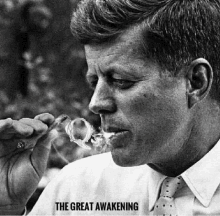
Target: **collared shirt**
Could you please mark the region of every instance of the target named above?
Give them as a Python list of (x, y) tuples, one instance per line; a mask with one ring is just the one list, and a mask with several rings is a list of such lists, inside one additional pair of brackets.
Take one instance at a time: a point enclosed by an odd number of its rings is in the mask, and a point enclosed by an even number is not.
[[(220, 152), (220, 140), (207, 154), (191, 167), (181, 174), (182, 177), (186, 184), (175, 196), (175, 204), (179, 215), (184, 215), (188, 216), (193, 215), (220, 215), (220, 162), (219, 158)], [(167, 177), (157, 172), (152, 170), (151, 173), (151, 177), (149, 180), (149, 211), (153, 211), (154, 206), (158, 196), (160, 187), (163, 181)]]
[[(110, 153), (106, 153), (79, 160), (66, 166), (54, 180), (47, 186), (42, 195), (30, 214), (31, 215), (152, 215), (153, 208), (158, 196), (162, 181), (167, 177), (153, 170), (146, 165), (134, 167), (119, 167), (113, 161)], [(220, 161), (219, 157), (220, 153), (220, 142), (213, 147), (213, 149), (200, 160), (181, 175), (186, 184), (175, 196), (175, 202), (177, 209), (179, 215), (220, 215)]]

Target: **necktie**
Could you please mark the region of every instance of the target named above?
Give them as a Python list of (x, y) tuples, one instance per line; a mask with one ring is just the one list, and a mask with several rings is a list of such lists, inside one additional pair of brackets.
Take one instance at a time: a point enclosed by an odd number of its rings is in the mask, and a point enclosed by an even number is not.
[(154, 208), (153, 215), (160, 215), (167, 216), (165, 215), (173, 216), (177, 216), (177, 212), (175, 206), (174, 200), (174, 196), (177, 190), (178, 190), (182, 187), (184, 182), (181, 176), (174, 178), (168, 177), (163, 181), (161, 189), (160, 196), (156, 203)]

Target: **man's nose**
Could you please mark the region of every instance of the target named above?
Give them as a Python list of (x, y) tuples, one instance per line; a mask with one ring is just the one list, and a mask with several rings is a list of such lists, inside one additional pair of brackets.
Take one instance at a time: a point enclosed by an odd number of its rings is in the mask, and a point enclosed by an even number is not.
[(112, 91), (108, 85), (108, 84), (103, 81), (98, 81), (89, 105), (89, 109), (96, 114), (108, 114), (112, 113), (116, 111), (116, 105), (114, 97)]

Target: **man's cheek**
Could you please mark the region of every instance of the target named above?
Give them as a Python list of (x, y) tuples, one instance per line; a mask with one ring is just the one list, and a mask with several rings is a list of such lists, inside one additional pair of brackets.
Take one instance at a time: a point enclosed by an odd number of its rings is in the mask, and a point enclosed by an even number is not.
[(129, 96), (129, 105), (125, 107), (125, 109), (132, 117), (135, 116), (138, 118), (141, 117), (143, 120), (143, 118), (150, 119), (156, 115), (154, 114), (160, 112), (158, 113), (164, 112), (163, 107), (160, 100), (157, 95), (155, 95), (152, 93), (143, 93), (141, 94)]
[(130, 112), (131, 122), (135, 125), (133, 126), (137, 128), (140, 130), (149, 131), (149, 133), (154, 134), (158, 134), (158, 136), (167, 135), (174, 132), (178, 127), (179, 123), (180, 122), (182, 118), (179, 114), (179, 107), (173, 105), (172, 101), (168, 101), (168, 102), (159, 97), (151, 97), (153, 96), (147, 98), (144, 94), (142, 98), (135, 98), (131, 99), (131, 105), (127, 108), (128, 112), (128, 116)]

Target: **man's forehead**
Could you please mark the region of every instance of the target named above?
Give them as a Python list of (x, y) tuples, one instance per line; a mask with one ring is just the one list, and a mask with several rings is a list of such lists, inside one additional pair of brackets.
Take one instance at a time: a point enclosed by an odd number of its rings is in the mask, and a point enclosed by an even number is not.
[(125, 31), (118, 37), (114, 40), (107, 43), (97, 44), (93, 44), (85, 45), (85, 50), (87, 61), (96, 61), (100, 58), (102, 60), (108, 58), (106, 59), (114, 61), (117, 60), (120, 56), (120, 58), (138, 55), (140, 55), (140, 47), (142, 43), (141, 42), (140, 31), (137, 30), (137, 28), (129, 28), (129, 29)]

